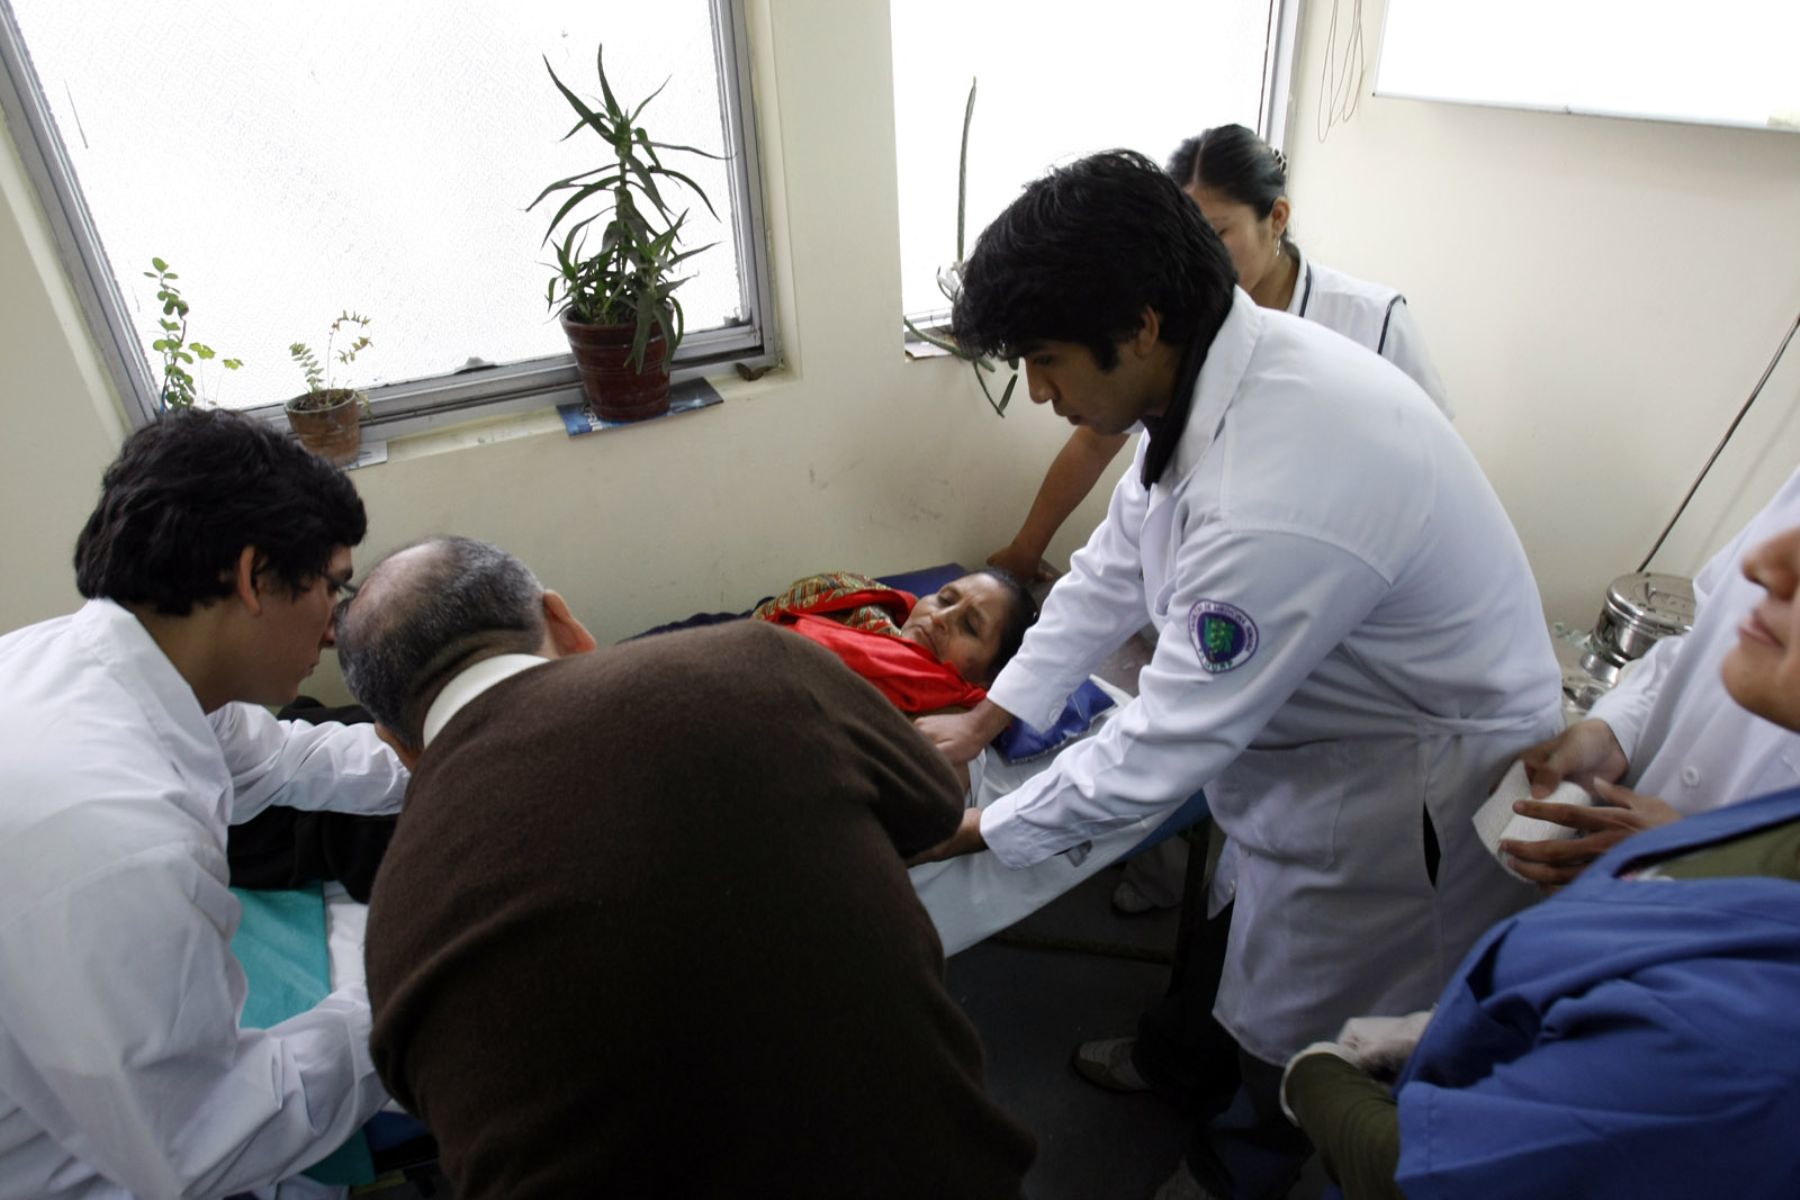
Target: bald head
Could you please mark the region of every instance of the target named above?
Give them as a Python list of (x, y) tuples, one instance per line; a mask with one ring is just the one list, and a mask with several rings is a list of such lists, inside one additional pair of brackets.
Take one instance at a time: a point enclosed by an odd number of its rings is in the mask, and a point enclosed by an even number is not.
[(505, 653), (539, 653), (546, 643), (545, 591), (533, 573), (517, 558), (488, 543), (468, 538), (438, 537), (409, 545), (383, 559), (337, 616), (336, 643), (347, 686), (373, 717), (409, 750), (420, 750), (425, 713), (445, 683), (475, 661)]

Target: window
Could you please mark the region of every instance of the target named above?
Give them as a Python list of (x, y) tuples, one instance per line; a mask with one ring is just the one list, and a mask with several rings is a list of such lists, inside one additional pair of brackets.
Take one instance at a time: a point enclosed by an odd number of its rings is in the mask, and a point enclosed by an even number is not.
[(1591, 114), (1800, 131), (1800, 78), (1794, 67), (1795, 48), (1800, 45), (1800, 6), (1792, 0), (1712, 0), (1702, 7), (1685, 0), (1516, 0), (1452, 4), (1422, 0), (1389, 0), (1384, 17), (1378, 95)]
[(446, 5), (428, 0), (325, 0), (289, 6), (194, 0), (170, 7), (120, 0), (9, 0), (0, 34), (8, 77), (9, 120), (64, 245), (65, 259), (135, 420), (154, 413), (162, 369), (149, 344), (161, 334), (150, 259), (167, 260), (191, 309), (189, 335), (244, 363), (235, 373), (202, 363), (202, 399), (270, 414), (305, 385), (287, 347), (304, 341), (323, 354), (327, 325), (345, 308), (369, 316), (372, 346), (338, 376), (370, 392), (382, 437), (448, 421), (575, 400), (579, 386), (561, 331), (544, 301), (554, 255), (542, 242), (554, 202), (526, 211), (545, 184), (601, 164), (604, 149), (588, 130), (560, 142), (573, 121), (544, 64), (581, 95), (596, 93), (595, 52), (604, 43), (608, 78), (623, 101), (644, 98), (668, 80), (642, 120), (659, 142), (698, 146), (726, 157), (685, 161), (719, 214), (693, 200), (685, 245), (707, 245), (682, 293), (688, 329), (676, 366), (678, 379), (730, 361), (772, 362), (768, 289), (741, 5), (730, 0), (670, 0), (648, 5), (606, 0), (544, 0), (518, 5)]
[(1050, 0), (1029, 4), (996, 0), (891, 0), (904, 312), (916, 320), (941, 321), (949, 305), (936, 283), (938, 271), (955, 259), (958, 161), (965, 102), (972, 77), (980, 80), (969, 144), (964, 254), (972, 252), (977, 235), (1030, 181), (1058, 162), (1117, 146), (1135, 149), (1162, 163), (1182, 140), (1214, 125), (1236, 123), (1256, 129), (1279, 147), (1295, 7), (1290, 0), (1112, 0), (1097, 11), (1092, 4)]

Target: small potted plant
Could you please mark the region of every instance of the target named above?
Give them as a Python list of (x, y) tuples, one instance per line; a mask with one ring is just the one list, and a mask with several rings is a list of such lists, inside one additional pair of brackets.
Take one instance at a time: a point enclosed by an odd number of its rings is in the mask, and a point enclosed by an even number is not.
[[(346, 310), (330, 324), (323, 363), (305, 343), (290, 344), (290, 356), (303, 371), (308, 391), (286, 402), (285, 409), (290, 426), (305, 448), (341, 466), (355, 460), (361, 445), (360, 418), (369, 405), (366, 395), (350, 387), (332, 387), (328, 369), (333, 359), (342, 366), (354, 361), (358, 353), (372, 344), (366, 332), (370, 318)], [(335, 339), (348, 330), (354, 333), (348, 346), (334, 351)]]
[[(188, 338), (189, 303), (183, 298), (174, 281), (180, 278), (161, 257), (152, 257), (152, 270), (143, 273), (157, 282), (156, 298), (162, 306), (159, 323), (164, 333), (152, 343), (151, 348), (163, 357), (163, 374), (158, 397), (158, 412), (192, 407), (200, 397), (198, 380), (199, 362), (213, 360), (217, 355), (214, 348)], [(240, 359), (226, 357), (218, 360), (226, 370), (237, 370), (243, 365)]]
[[(654, 142), (637, 121), (656, 93), (629, 109), (619, 104), (603, 71), (603, 53), (597, 50), (596, 69), (602, 100), (593, 108), (567, 87), (544, 60), (553, 82), (579, 118), (564, 140), (587, 128), (606, 144), (608, 157), (602, 165), (548, 185), (531, 204), (532, 209), (551, 196), (567, 193), (551, 220), (544, 242), (554, 245), (557, 271), (547, 286), (547, 305), (558, 312), (582, 377), (584, 393), (599, 419), (614, 421), (638, 420), (662, 414), (668, 407), (669, 365), (684, 332), (682, 308), (673, 294), (686, 279), (674, 277), (677, 266), (709, 247), (680, 249), (681, 230), (687, 214), (669, 209), (665, 192), (671, 182), (692, 191), (713, 212), (710, 200), (690, 177), (664, 165), (660, 152), (673, 151), (717, 158), (703, 150)], [(602, 221), (596, 248), (590, 249), (589, 226)]]

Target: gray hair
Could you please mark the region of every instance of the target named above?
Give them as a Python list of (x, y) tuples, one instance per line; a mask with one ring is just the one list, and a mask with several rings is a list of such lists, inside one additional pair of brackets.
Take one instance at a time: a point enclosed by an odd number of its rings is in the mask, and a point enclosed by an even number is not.
[(412, 751), (422, 749), (424, 715), (442, 686), (473, 661), (503, 653), (535, 653), (546, 634), (542, 584), (520, 560), (490, 543), (462, 537), (432, 537), (389, 554), (369, 574), (354, 600), (341, 604), (336, 623), (337, 650), (347, 687), (375, 718)]

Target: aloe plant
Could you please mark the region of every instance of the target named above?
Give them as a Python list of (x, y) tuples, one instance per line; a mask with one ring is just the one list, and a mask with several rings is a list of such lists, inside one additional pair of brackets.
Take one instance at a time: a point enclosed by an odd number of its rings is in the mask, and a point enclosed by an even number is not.
[[(593, 107), (565, 85), (545, 58), (551, 80), (579, 118), (563, 140), (589, 129), (604, 142), (610, 159), (603, 165), (549, 184), (528, 207), (534, 208), (552, 195), (567, 194), (553, 215), (544, 241), (554, 247), (557, 269), (546, 289), (547, 306), (587, 325), (635, 325), (628, 363), (640, 373), (652, 333), (661, 331), (671, 359), (685, 332), (682, 308), (673, 293), (691, 277), (675, 277), (676, 267), (711, 247), (679, 248), (687, 211), (673, 212), (663, 191), (671, 182), (695, 194), (716, 217), (710, 200), (691, 177), (663, 163), (663, 152), (687, 153), (714, 160), (722, 157), (697, 148), (654, 141), (638, 123), (645, 109), (667, 85), (667, 80), (645, 99), (629, 109), (619, 103), (604, 72), (603, 47), (595, 54), (601, 103)], [(590, 226), (604, 218), (597, 246), (590, 251)]]
[[(976, 100), (978, 79), (972, 78), (965, 105), (959, 159), (955, 259), (951, 265), (938, 271), (937, 284), (941, 293), (954, 305), (961, 291), (961, 274), (965, 261), (966, 187), (969, 137)], [(927, 332), (903, 316), (905, 327), (917, 338), (971, 364), (986, 400), (1002, 418), (1018, 381), (1017, 359), (1009, 359), (1007, 365), (1011, 374), (997, 401), (984, 375), (997, 373), (998, 368), (993, 359), (967, 351), (953, 340)]]

